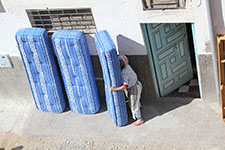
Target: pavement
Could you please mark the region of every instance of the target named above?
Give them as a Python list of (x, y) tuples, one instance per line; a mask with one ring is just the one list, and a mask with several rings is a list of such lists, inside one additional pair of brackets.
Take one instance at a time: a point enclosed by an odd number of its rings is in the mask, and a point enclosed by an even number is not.
[(32, 99), (28, 102), (20, 103), (20, 99), (12, 101), (0, 101), (0, 150), (5, 150), (10, 149), (15, 150), (38, 149), (63, 149), (76, 149), (89, 150), (93, 149), (106, 150), (121, 149), (130, 150), (135, 149), (154, 150), (225, 150), (225, 123), (222, 121), (220, 109), (217, 103), (206, 103), (199, 99), (187, 98), (178, 98), (168, 97), (155, 100), (146, 100), (142, 103), (143, 105), (142, 115), (145, 121), (143, 125), (136, 127), (131, 124), (133, 122), (130, 111), (129, 114), (129, 124), (123, 127), (116, 127), (113, 123), (106, 109), (104, 101), (98, 114), (90, 115), (84, 115), (73, 113), (68, 109), (64, 112), (60, 114), (55, 114), (38, 111), (35, 107)]

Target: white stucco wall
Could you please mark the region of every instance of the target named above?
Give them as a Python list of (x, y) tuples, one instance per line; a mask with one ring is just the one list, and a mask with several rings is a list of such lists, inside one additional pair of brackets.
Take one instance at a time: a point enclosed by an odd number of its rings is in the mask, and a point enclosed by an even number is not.
[[(11, 56), (20, 56), (15, 39), (15, 34), (20, 28), (31, 27), (29, 20), (25, 11), (26, 9), (65, 8), (91, 8), (92, 10), (96, 25), (98, 31), (105, 29), (109, 32), (117, 47), (119, 52), (128, 55), (145, 55), (147, 54), (141, 29), (141, 23), (194, 23), (195, 25), (197, 53), (197, 65), (198, 77), (202, 93), (202, 98), (208, 101), (214, 101), (218, 95), (215, 89), (218, 88), (216, 79), (217, 74), (214, 56), (215, 56), (215, 52), (213, 52), (211, 47), (212, 43), (212, 36), (210, 39), (210, 21), (209, 12), (206, 3), (210, 0), (186, 0), (187, 4), (185, 9), (167, 10), (153, 10), (143, 11), (141, 0), (62, 0), (35, 0), (31, 1), (25, 0), (0, 0), (0, 50), (0, 54), (8, 54)], [(211, 0), (214, 8), (214, 24), (216, 33), (225, 34), (224, 22), (225, 10), (225, 2), (222, 0)], [(88, 44), (91, 55), (97, 55), (93, 35), (87, 35)], [(200, 64), (198, 60), (201, 60)], [(209, 63), (209, 65), (205, 64)]]
[[(17, 1), (13, 0), (1, 0), (2, 5), (5, 11), (0, 11), (0, 33), (1, 37), (0, 44), (0, 54), (9, 54), (12, 56), (18, 56), (19, 52), (16, 47), (16, 44), (14, 36), (17, 30), (21, 28), (27, 27), (31, 27), (30, 23), (26, 14), (25, 9), (34, 9), (55, 8), (91, 8), (93, 13), (97, 29), (97, 30), (101, 30), (105, 29), (109, 31), (109, 32), (120, 52), (129, 55), (146, 55), (147, 53), (144, 46), (144, 42), (140, 25), (140, 23), (156, 23), (163, 22), (167, 23), (182, 22), (195, 23), (198, 54), (205, 53), (211, 53), (206, 43), (210, 43), (209, 40), (209, 32), (207, 21), (208, 18), (206, 14), (206, 10), (204, 1), (196, 0), (191, 3), (187, 0), (187, 5), (186, 9), (174, 10), (168, 10), (162, 11), (160, 10), (144, 11), (143, 12), (141, 0), (71, 0), (66, 0), (62, 1), (58, 0), (53, 1), (49, 0), (39, 0), (33, 1), (21, 0)], [(92, 55), (96, 53), (95, 45), (92, 39), (88, 39), (90, 51)]]

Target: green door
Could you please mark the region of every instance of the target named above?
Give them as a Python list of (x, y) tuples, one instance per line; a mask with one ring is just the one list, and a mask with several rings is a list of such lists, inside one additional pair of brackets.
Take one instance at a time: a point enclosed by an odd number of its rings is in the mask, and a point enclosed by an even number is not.
[(142, 26), (146, 37), (148, 39), (144, 39), (150, 43), (148, 48), (153, 60), (152, 60), (155, 72), (156, 83), (158, 88), (159, 88), (159, 92), (160, 96), (165, 96), (169, 94), (191, 79), (193, 78), (192, 68), (189, 49), (188, 44), (187, 33), (185, 24), (178, 24), (173, 23), (169, 24), (145, 24)]

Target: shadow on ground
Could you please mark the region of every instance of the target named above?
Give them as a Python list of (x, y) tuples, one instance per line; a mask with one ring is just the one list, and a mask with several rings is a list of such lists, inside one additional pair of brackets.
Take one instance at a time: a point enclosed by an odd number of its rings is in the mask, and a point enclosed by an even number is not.
[[(23, 146), (19, 146), (17, 147), (10, 149), (12, 150), (22, 150), (23, 148)], [(7, 150), (4, 148), (0, 148), (0, 150)]]
[[(167, 97), (163, 97), (163, 98), (152, 100), (142, 100), (142, 105), (143, 109), (141, 111), (142, 116), (145, 122), (146, 122), (158, 116), (161, 116), (173, 110), (183, 106), (187, 105), (193, 101), (193, 98), (183, 98)], [(132, 115), (129, 107), (127, 107), (128, 111), (128, 124), (131, 124), (134, 120), (132, 119)]]
[(23, 148), (23, 146), (19, 146), (17, 147), (10, 149), (12, 150), (22, 150)]

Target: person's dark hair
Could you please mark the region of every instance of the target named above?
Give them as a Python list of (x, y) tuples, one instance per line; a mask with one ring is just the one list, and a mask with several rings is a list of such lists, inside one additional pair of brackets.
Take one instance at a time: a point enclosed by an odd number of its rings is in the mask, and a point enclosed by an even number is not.
[(123, 60), (121, 59), (119, 59), (121, 71), (125, 66), (125, 64)]

